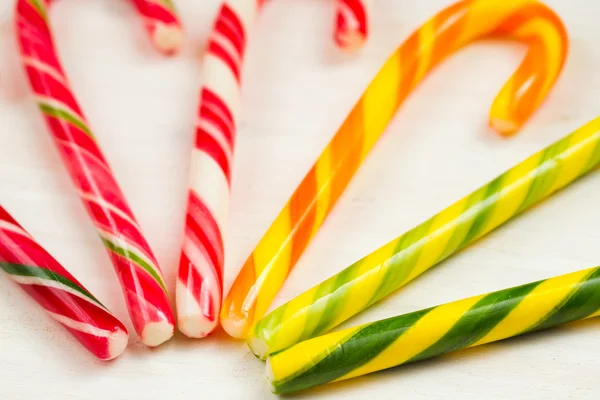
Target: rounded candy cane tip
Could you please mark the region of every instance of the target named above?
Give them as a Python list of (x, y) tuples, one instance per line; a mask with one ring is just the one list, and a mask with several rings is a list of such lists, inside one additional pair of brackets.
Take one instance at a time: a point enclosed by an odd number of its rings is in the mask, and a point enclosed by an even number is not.
[(268, 385), (272, 393), (276, 393), (277, 389), (274, 383), (275, 379), (273, 369), (271, 365), (271, 360), (270, 358), (266, 360), (265, 371), (265, 376), (266, 382)]
[(178, 329), (189, 338), (203, 338), (207, 336), (215, 330), (218, 324), (218, 319), (211, 320), (202, 314), (190, 314), (178, 317)]
[(173, 25), (158, 24), (153, 34), (153, 42), (158, 50), (168, 55), (173, 55), (181, 49), (184, 39), (184, 33), (180, 26)]
[(114, 332), (108, 337), (108, 356), (102, 360), (108, 361), (113, 359), (117, 357), (123, 353), (127, 346), (129, 337), (128, 333), (121, 329), (119, 329)]
[(174, 325), (168, 322), (164, 321), (158, 322), (153, 322), (146, 325), (143, 330), (141, 336), (142, 341), (145, 345), (150, 347), (154, 347), (158, 346), (167, 341), (173, 336), (174, 332)]
[(489, 127), (496, 132), (502, 136), (506, 137), (511, 136), (517, 132), (520, 127), (518, 124), (513, 121), (508, 120), (500, 118), (491, 117), (489, 121)]
[(259, 337), (253, 336), (248, 338), (248, 345), (252, 352), (257, 357), (262, 360), (266, 360), (269, 354), (269, 348), (265, 340)]
[(228, 335), (234, 338), (239, 339), (243, 339), (246, 337), (249, 330), (249, 322), (247, 318), (230, 313), (228, 313), (226, 317), (222, 317), (220, 321), (222, 327)]

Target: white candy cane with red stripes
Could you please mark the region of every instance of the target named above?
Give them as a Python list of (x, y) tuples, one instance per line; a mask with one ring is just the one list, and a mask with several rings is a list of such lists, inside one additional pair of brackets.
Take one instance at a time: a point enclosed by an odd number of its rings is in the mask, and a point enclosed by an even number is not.
[(9, 278), (15, 282), (56, 320), (60, 323), (86, 348), (99, 359), (110, 360), (120, 355), (126, 348), (128, 341), (127, 329), (79, 282), (48, 253), (0, 206), (0, 270), (4, 270)]
[[(222, 301), (224, 256), (223, 234), (227, 219), (230, 193), (231, 173), (240, 97), (241, 71), (249, 30), (264, 0), (228, 0), (223, 2), (214, 26), (204, 63), (204, 86), (201, 91), (195, 146), (192, 157), (189, 196), (184, 237), (176, 290), (178, 327), (186, 336), (201, 338), (212, 332), (217, 326)], [(358, 31), (364, 39), (366, 24), (363, 1), (338, 1), (339, 8), (336, 43), (343, 47), (358, 47)]]

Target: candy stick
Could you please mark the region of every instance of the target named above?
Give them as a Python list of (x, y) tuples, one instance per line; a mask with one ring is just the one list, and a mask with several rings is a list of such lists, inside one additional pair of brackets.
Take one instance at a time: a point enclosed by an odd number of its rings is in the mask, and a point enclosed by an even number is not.
[(481, 345), (579, 320), (600, 316), (600, 267), (589, 269), (465, 299), (325, 335), (300, 343), (269, 358), (267, 362), (267, 379), (274, 393), (290, 393), (330, 382), (348, 379), (411, 362), (425, 359), (462, 349)]
[(128, 340), (127, 329), (79, 282), (49, 254), (0, 206), (0, 268), (55, 319), (63, 325), (77, 340), (95, 356), (102, 360), (109, 360), (117, 357), (125, 350)]
[(368, 32), (367, 11), (365, 0), (336, 0), (336, 25), (334, 33), (334, 41), (341, 49), (354, 50), (362, 46), (366, 38)]
[(167, 54), (172, 54), (179, 50), (183, 41), (183, 30), (177, 14), (175, 6), (171, 0), (133, 0), (134, 4), (145, 21), (146, 27), (149, 33), (153, 43), (158, 50)]
[(278, 308), (257, 323), (248, 339), (252, 351), (261, 358), (327, 331), (375, 303), (409, 282), (453, 254), (589, 171), (600, 163), (600, 118), (598, 118), (525, 160), (490, 182), (423, 223), (375, 251), (344, 270)]
[(17, 34), (24, 66), (38, 105), (54, 138), (65, 165), (84, 204), (109, 254), (121, 283), (131, 318), (136, 331), (147, 346), (156, 346), (171, 338), (174, 328), (174, 321), (162, 275), (155, 258), (136, 221), (116, 180), (89, 127), (85, 117), (71, 90), (55, 49), (47, 17), (49, 2), (36, 0), (17, 0)]
[(467, 44), (482, 37), (497, 36), (518, 39), (530, 45), (529, 51), (522, 63), (497, 96), (490, 111), (490, 125), (500, 134), (509, 135), (521, 126), (538, 107), (559, 75), (567, 53), (567, 35), (559, 18), (547, 6), (532, 0), (467, 0), (455, 4), (439, 13), (408, 38), (389, 59), (374, 79), (339, 130), (325, 149), (245, 263), (225, 300), (221, 315), (221, 322), (226, 331), (234, 337), (245, 337), (250, 327), (264, 315), (288, 274), (320, 227), (358, 168), (410, 91), (425, 77), (428, 72), (448, 56)]

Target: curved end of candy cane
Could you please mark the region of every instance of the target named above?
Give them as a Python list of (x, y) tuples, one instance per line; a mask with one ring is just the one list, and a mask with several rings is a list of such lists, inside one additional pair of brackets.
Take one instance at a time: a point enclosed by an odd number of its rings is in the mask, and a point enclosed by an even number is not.
[(260, 359), (264, 361), (268, 357), (269, 353), (269, 348), (265, 340), (255, 336), (250, 335), (248, 338), (247, 343), (250, 349), (255, 356)]
[(114, 359), (121, 355), (127, 347), (129, 336), (126, 330), (122, 329), (118, 329), (109, 335), (108, 340), (108, 352), (107, 356), (102, 358), (102, 360), (107, 361)]
[(366, 6), (363, 0), (337, 0), (336, 25), (334, 35), (334, 41), (339, 48), (346, 51), (355, 51), (364, 45), (367, 34), (367, 27)]
[[(215, 300), (207, 301), (203, 306), (197, 300), (189, 291), (185, 283), (178, 279), (176, 290), (177, 316), (178, 330), (188, 337), (193, 338), (204, 338), (213, 332), (218, 325), (218, 315), (219, 309), (215, 309), (216, 302), (220, 303), (221, 295), (218, 293)], [(206, 291), (205, 295), (200, 294), (200, 297), (213, 296)]]
[(155, 47), (161, 52), (167, 55), (173, 55), (181, 49), (184, 38), (184, 34), (183, 30), (180, 26), (176, 25), (157, 24), (152, 33), (152, 40)]
[(190, 338), (203, 338), (211, 334), (216, 328), (218, 324), (216, 320), (211, 320), (205, 316), (201, 314), (197, 314), (195, 315), (187, 315), (178, 317), (178, 327), (179, 331), (185, 335)]
[(158, 322), (152, 322), (147, 324), (143, 329), (140, 336), (143, 343), (147, 346), (152, 347), (156, 347), (171, 339), (174, 333), (174, 325), (166, 321), (160, 321)]

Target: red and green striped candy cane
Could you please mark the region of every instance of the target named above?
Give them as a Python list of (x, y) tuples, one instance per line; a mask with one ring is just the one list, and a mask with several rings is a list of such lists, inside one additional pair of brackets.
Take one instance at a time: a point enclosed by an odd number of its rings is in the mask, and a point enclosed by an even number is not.
[(62, 324), (79, 342), (95, 356), (102, 360), (109, 360), (118, 356), (126, 349), (129, 334), (123, 324), (108, 311), (94, 296), (31, 237), (4, 208), (0, 207), (0, 269), (5, 271), (8, 277), (15, 282), (56, 320)]
[(75, 186), (108, 252), (120, 280), (134, 328), (146, 345), (156, 346), (171, 338), (174, 330), (174, 319), (161, 271), (153, 254), (106, 160), (70, 87), (65, 73), (57, 55), (48, 21), (48, 10), (52, 0), (18, 0), (16, 10), (16, 30), (24, 67), (37, 102)]
[[(237, 125), (237, 118), (240, 100), (241, 72), (250, 28), (265, 0), (225, 0), (222, 4), (214, 25), (204, 60), (204, 75), (205, 83), (201, 91), (196, 130), (196, 140), (192, 155), (189, 196), (183, 244), (176, 289), (178, 327), (186, 336), (200, 338), (211, 333), (217, 327), (223, 292), (224, 245), (223, 240), (229, 205), (232, 163)], [(366, 35), (366, 23), (363, 2), (356, 0), (338, 1), (338, 31), (344, 32), (339, 38), (356, 37), (350, 32), (356, 27)], [(343, 47), (346, 39), (335, 41)], [(357, 19), (354, 15), (355, 11), (360, 15)]]

